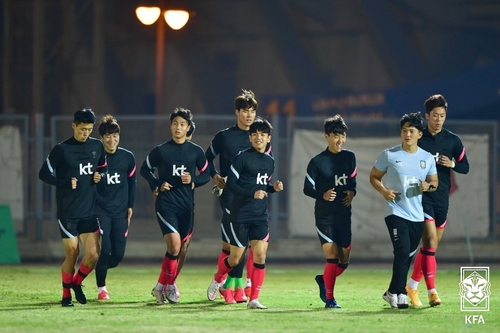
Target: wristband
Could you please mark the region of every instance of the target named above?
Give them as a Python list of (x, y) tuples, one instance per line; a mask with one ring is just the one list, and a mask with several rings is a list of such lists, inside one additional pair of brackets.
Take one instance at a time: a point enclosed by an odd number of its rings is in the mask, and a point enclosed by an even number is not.
[(452, 166), (451, 167), (452, 169), (455, 168), (455, 163), (456, 162), (452, 161)]

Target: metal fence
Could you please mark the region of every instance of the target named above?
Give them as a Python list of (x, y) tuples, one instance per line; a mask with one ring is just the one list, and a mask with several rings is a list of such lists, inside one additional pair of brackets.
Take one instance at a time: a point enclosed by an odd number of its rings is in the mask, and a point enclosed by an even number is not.
[[(48, 119), (41, 115), (29, 116), (0, 115), (0, 127), (8, 125), (19, 128), (22, 140), (23, 158), (21, 167), (23, 171), (24, 219), (16, 222), (16, 230), (19, 237), (40, 241), (60, 238), (56, 222), (55, 189), (38, 180), (38, 170), (52, 147), (72, 135), (71, 122), (73, 117), (65, 116), (55, 116)], [(166, 116), (117, 116), (121, 129), (121, 146), (134, 152), (139, 169), (148, 153), (158, 144), (170, 139), (170, 119)], [(500, 177), (499, 142), (499, 130), (497, 122), (447, 120), (445, 127), (458, 134), (487, 134), (489, 138), (490, 155), (489, 164), (491, 182), (488, 186), (490, 205), (491, 237), (497, 237), (496, 228), (499, 222), (498, 185)], [(277, 169), (274, 178), (287, 182), (289, 166), (294, 162), (290, 154), (294, 128), (307, 129), (322, 131), (324, 118), (311, 118), (275, 116), (270, 119), (274, 127), (272, 143)], [(220, 210), (217, 198), (211, 194), (212, 181), (195, 191), (195, 228), (197, 237), (212, 238), (220, 238)], [(133, 222), (134, 237), (146, 240), (157, 239), (158, 227), (154, 213), (154, 200), (146, 181), (138, 174), (138, 184)], [(349, 126), (349, 137), (376, 137), (393, 136), (399, 134), (399, 121), (395, 119), (345, 119)], [(196, 129), (193, 140), (205, 150), (217, 131), (235, 124), (235, 116), (226, 116), (195, 115)], [(270, 221), (271, 235), (274, 239), (288, 238), (288, 199), (285, 190), (282, 194), (270, 196)], [(97, 127), (92, 134), (97, 137)]]

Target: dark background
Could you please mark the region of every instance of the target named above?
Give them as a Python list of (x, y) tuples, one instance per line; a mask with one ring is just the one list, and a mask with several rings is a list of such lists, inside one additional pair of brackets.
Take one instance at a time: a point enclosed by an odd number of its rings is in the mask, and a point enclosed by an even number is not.
[(1, 78), (0, 113), (19, 114), (70, 115), (83, 106), (91, 106), (98, 114), (111, 113), (118, 115), (168, 114), (178, 105), (202, 114), (232, 114), (234, 99), (243, 88), (254, 90), (260, 103), (260, 112), (266, 114), (316, 115), (340, 112), (345, 116), (387, 117), (422, 109), (423, 102), (430, 94), (443, 93), (449, 102), (449, 119), (500, 119), (500, 1), (484, 0), (226, 0), (162, 1), (165, 9), (182, 7), (190, 11), (191, 17), (186, 26), (177, 32), (165, 26), (162, 107), (155, 110), (155, 64), (157, 25), (143, 26), (134, 14), (138, 5), (156, 5), (161, 1), (118, 0), (3, 0), (0, 10)]

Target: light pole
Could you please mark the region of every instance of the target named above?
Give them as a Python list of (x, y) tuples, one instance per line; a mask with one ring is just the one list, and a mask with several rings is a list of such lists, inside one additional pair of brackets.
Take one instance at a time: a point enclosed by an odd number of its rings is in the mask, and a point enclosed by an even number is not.
[[(164, 66), (165, 34), (165, 22), (174, 30), (180, 30), (186, 24), (189, 19), (189, 12), (182, 10), (164, 10), (158, 7), (136, 7), (136, 14), (139, 20), (145, 25), (152, 25), (158, 20), (156, 36), (156, 71), (155, 94), (155, 113), (160, 115), (163, 111), (163, 88)], [(162, 15), (164, 19), (157, 20)]]

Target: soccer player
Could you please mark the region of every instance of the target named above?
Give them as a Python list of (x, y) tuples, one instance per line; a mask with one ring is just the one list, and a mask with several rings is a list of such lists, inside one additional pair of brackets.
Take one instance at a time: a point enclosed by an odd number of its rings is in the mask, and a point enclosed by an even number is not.
[[(61, 268), (63, 293), (61, 304), (65, 307), (73, 307), (73, 303), (70, 289), (74, 291), (77, 301), (85, 305), (87, 301), (82, 289), (82, 281), (94, 268), (98, 259), (100, 251), (100, 228), (96, 208), (96, 185), (101, 179), (101, 173), (106, 173), (107, 169), (105, 151), (101, 141), (90, 136), (96, 120), (94, 112), (88, 107), (75, 112), (72, 124), (73, 136), (53, 147), (39, 171), (39, 178), (45, 183), (56, 186), (57, 217), (64, 248), (65, 258)], [(80, 252), (79, 239), (84, 247), (85, 254), (80, 263), (77, 273), (75, 275), (75, 266)]]
[(120, 126), (115, 118), (111, 115), (107, 115), (101, 118), (98, 130), (107, 155), (108, 172), (105, 178), (101, 180), (97, 186), (97, 211), (102, 233), (101, 241), (102, 241), (100, 257), (95, 268), (95, 274), (98, 291), (98, 300), (110, 300), (106, 285), (106, 280), (108, 269), (116, 267), (122, 260), (124, 256), (127, 238), (133, 211), (137, 184), (136, 179), (136, 161), (133, 153), (119, 146), (120, 138)]
[[(162, 304), (167, 302), (174, 303), (179, 303), (179, 293), (175, 284), (178, 267), (178, 260), (182, 245), (193, 229), (193, 189), (209, 182), (208, 164), (203, 149), (186, 138), (192, 122), (192, 114), (190, 110), (177, 107), (170, 116), (172, 139), (155, 147), (147, 156), (141, 167), (140, 173), (148, 182), (152, 189), (158, 188), (159, 192), (155, 202), (155, 208), (157, 217), (167, 248), (163, 261), (158, 281), (153, 290), (157, 303)], [(157, 168), (158, 176), (154, 175)], [(200, 173), (196, 176), (196, 169)]]
[[(391, 281), (388, 289), (383, 295), (383, 299), (394, 308), (408, 308), (407, 295), (405, 288), (407, 275), (413, 256), (417, 249), (422, 234), (424, 218), (422, 203), (422, 193), (435, 191), (438, 186), (438, 179), (434, 157), (429, 153), (418, 146), (418, 141), (422, 136), (422, 132), (424, 128), (423, 121), (420, 113), (410, 113), (403, 116), (400, 121), (402, 144), (385, 150), (380, 153), (370, 173), (370, 183), (386, 199), (385, 212), (385, 222), (392, 242), (394, 255)], [(384, 184), (381, 178), (387, 175)]]
[[(235, 102), (235, 113), (237, 117), (237, 124), (231, 127), (221, 130), (215, 135), (205, 153), (209, 163), (210, 175), (215, 180), (215, 184), (213, 192), (220, 196), (219, 199), (222, 212), (221, 226), (222, 240), (222, 249), (218, 259), (218, 264), (222, 263), (222, 260), (229, 255), (230, 246), (229, 243), (229, 235), (231, 231), (229, 227), (229, 219), (230, 209), (233, 198), (233, 194), (229, 191), (225, 191), (226, 183), (226, 179), (229, 172), (230, 166), (235, 156), (240, 152), (251, 147), (249, 139), (249, 130), (250, 126), (255, 120), (258, 104), (252, 91), (243, 90), (242, 94), (236, 97)], [(243, 276), (244, 260), (230, 271), (226, 280), (220, 291), (227, 304), (246, 302), (251, 288), (251, 271), (253, 267), (252, 251), (250, 247), (247, 259), (247, 281), (245, 289), (243, 286)], [(219, 155), (219, 170), (215, 167), (214, 160)], [(271, 146), (269, 142), (266, 147), (266, 152), (271, 154)]]
[(207, 296), (210, 301), (214, 300), (223, 282), (224, 277), (236, 266), (242, 261), (246, 248), (249, 242), (253, 250), (253, 268), (251, 278), (252, 282), (250, 298), (247, 308), (252, 309), (263, 309), (267, 308), (257, 300), (265, 277), (265, 262), (269, 236), (267, 205), (267, 199), (268, 193), (283, 191), (283, 183), (277, 179), (272, 185), (271, 181), (275, 166), (274, 158), (266, 152), (266, 148), (271, 139), (272, 125), (266, 120), (258, 118), (249, 127), (249, 138), (252, 146), (234, 157), (227, 180), (226, 187), (234, 196), (231, 206), (228, 226), (230, 231), (227, 235), (229, 239), (230, 251), (218, 264), (218, 269), (207, 291)]
[(346, 140), (347, 125), (339, 114), (324, 120), (324, 136), (329, 146), (325, 150), (311, 159), (307, 167), (303, 190), (304, 194), (315, 199), (315, 213), (316, 229), (326, 260), (323, 275), (316, 275), (316, 281), (320, 288), (320, 298), (326, 303), (325, 308), (340, 308), (335, 299), (334, 294), (336, 279), (348, 267), (351, 245), (351, 204), (356, 192), (356, 179), (357, 171), (355, 154), (351, 151), (342, 148)]
[(418, 293), (418, 284), (423, 276), (428, 290), (428, 300), (430, 307), (442, 304), (435, 286), (435, 278), (437, 271), (435, 255), (439, 242), (442, 238), (447, 221), (447, 217), (451, 187), (451, 170), (463, 174), (469, 173), (469, 165), (463, 144), (458, 136), (443, 127), (446, 118), (448, 105), (444, 97), (440, 93), (429, 97), (424, 104), (426, 111), (427, 126), (418, 142), (419, 146), (433, 155), (436, 162), (439, 181), (439, 187), (435, 192), (423, 193), (423, 203), (425, 219), (422, 240), (422, 246), (416, 256), (412, 274), (406, 287), (412, 306), (422, 306)]

